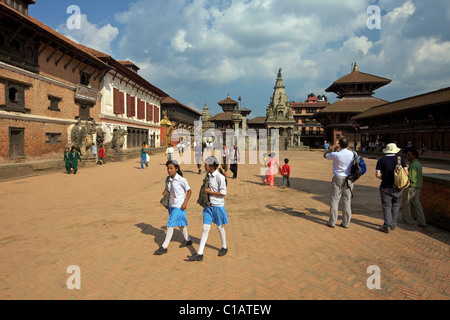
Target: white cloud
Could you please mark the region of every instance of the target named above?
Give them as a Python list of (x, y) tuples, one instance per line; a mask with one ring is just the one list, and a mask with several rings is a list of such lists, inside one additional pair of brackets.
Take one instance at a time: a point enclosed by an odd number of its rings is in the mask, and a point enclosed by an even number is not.
[(69, 29), (66, 25), (62, 25), (58, 27), (57, 31), (74, 41), (95, 49), (105, 53), (110, 54), (112, 50), (111, 49), (111, 44), (114, 39), (118, 36), (119, 32), (118, 28), (114, 27), (109, 24), (102, 27), (96, 25), (89, 22), (85, 14), (80, 14), (80, 29)]
[(186, 31), (184, 30), (179, 30), (171, 42), (172, 46), (175, 50), (177, 52), (183, 52), (188, 48), (194, 48), (194, 46), (193, 45), (186, 42), (185, 39), (186, 35)]
[[(270, 97), (278, 68), (282, 67), (289, 98), (293, 99), (311, 92), (322, 92), (335, 80), (350, 72), (351, 63), (357, 61), (361, 71), (393, 79), (388, 91), (393, 95), (402, 96), (396, 90), (406, 83), (410, 83), (416, 74), (428, 79), (433, 78), (426, 87), (431, 89), (431, 84), (448, 79), (448, 75), (439, 67), (448, 62), (445, 53), (449, 48), (445, 36), (450, 39), (448, 21), (440, 28), (429, 28), (435, 16), (426, 9), (437, 7), (443, 13), (442, 22), (450, 9), (450, 2), (433, 0), (426, 4), (416, 0), (378, 0), (383, 13), (381, 30), (369, 30), (366, 24), (368, 17), (367, 8), (370, 4), (363, 1), (300, 0), (196, 0), (187, 2), (180, 0), (157, 1), (139, 0), (131, 6), (129, 11), (117, 15), (116, 19), (126, 27), (120, 41), (121, 54), (146, 64), (141, 70), (141, 74), (149, 77), (149, 81), (157, 81), (166, 91), (186, 94), (192, 102), (197, 94), (199, 109), (205, 102), (204, 96), (209, 89), (254, 82), (256, 87), (269, 82), (268, 92), (261, 92), (262, 97)], [(432, 76), (423, 72), (425, 65), (440, 72)], [(267, 106), (266, 102), (258, 102), (258, 107)], [(199, 88), (203, 91), (193, 93), (193, 88)], [(296, 96), (291, 98), (289, 92)]]

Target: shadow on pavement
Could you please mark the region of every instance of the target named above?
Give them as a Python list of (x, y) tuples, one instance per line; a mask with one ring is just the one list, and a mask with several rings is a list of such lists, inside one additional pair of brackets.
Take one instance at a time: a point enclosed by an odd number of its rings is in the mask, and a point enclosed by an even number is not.
[[(159, 246), (155, 250), (160, 247), (163, 243), (165, 239), (166, 234), (165, 230), (168, 228), (165, 226), (161, 227), (161, 229), (153, 227), (154, 226), (144, 223), (140, 223), (135, 225), (137, 227), (141, 229), (141, 233), (148, 235), (154, 236), (154, 242)], [(174, 229), (173, 238), (172, 236), (171, 245), (175, 245), (177, 246), (183, 242), (184, 238), (182, 232), (178, 229)], [(195, 237), (190, 234), (190, 239), (191, 237), (192, 242), (198, 245), (200, 244), (200, 239)], [(208, 248), (219, 251), (220, 249), (207, 243), (206, 246)], [(196, 253), (196, 250), (191, 246), (187, 247), (192, 255)], [(177, 244), (173, 244), (173, 242), (177, 242)]]

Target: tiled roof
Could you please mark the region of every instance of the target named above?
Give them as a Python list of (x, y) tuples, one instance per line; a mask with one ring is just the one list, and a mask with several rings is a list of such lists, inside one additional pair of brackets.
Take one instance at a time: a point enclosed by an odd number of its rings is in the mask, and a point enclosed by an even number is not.
[(21, 20), (34, 30), (40, 32), (47, 37), (49, 37), (61, 43), (67, 47), (71, 49), (81, 56), (88, 57), (91, 61), (95, 61), (96, 63), (101, 65), (106, 68), (109, 68), (108, 65), (95, 56), (89, 53), (84, 51), (79, 47), (77, 43), (62, 35), (57, 32), (43, 23), (34, 18), (30, 16), (25, 15), (9, 6), (4, 2), (0, 0), (0, 11), (4, 11), (13, 16), (17, 19)]
[(382, 83), (386, 83), (386, 84), (391, 82), (391, 80), (386, 78), (376, 76), (358, 71), (353, 71), (353, 72), (339, 79), (334, 82), (336, 84), (359, 83), (371, 83), (375, 82), (377, 83), (381, 82)]
[(155, 93), (162, 97), (168, 97), (168, 94), (163, 91), (150, 83), (135, 72), (131, 70), (121, 62), (116, 60), (107, 54), (89, 47), (85, 46), (81, 44), (77, 44), (78, 47), (103, 61), (116, 70), (119, 71), (126, 76), (139, 84), (144, 86), (151, 90)]
[(228, 96), (227, 99), (223, 100), (217, 103), (220, 105), (224, 105), (237, 104), (239, 103), (233, 100)]
[(233, 113), (234, 112), (222, 112), (210, 118), (209, 121), (232, 121)]
[(318, 112), (319, 113), (360, 113), (379, 105), (387, 103), (388, 101), (374, 97), (345, 97)]
[(164, 98), (161, 103), (162, 107), (165, 104), (176, 104), (182, 107), (191, 111), (200, 116), (202, 116), (202, 113), (191, 108), (181, 103), (175, 99), (169, 96), (165, 98)]
[(443, 89), (407, 98), (393, 102), (377, 106), (369, 110), (354, 117), (355, 120), (384, 115), (414, 109), (440, 104), (450, 104), (450, 87)]
[(247, 121), (248, 124), (265, 124), (267, 117), (256, 117)]

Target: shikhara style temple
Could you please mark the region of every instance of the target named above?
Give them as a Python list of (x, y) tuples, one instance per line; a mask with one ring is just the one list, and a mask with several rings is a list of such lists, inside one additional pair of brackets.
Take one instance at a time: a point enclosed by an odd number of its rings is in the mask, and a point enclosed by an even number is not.
[(300, 139), (300, 133), (297, 129), (292, 107), (286, 94), (285, 87), (282, 76), (282, 70), (279, 69), (273, 94), (266, 110), (266, 117), (258, 117), (249, 120), (248, 117), (251, 113), (251, 110), (244, 108), (240, 108), (238, 102), (232, 99), (228, 95), (226, 99), (218, 102), (224, 112), (211, 116), (207, 105), (204, 106), (202, 117), (203, 132), (213, 128), (220, 130), (224, 135), (228, 129), (241, 130), (245, 133), (249, 129), (254, 129), (258, 135), (260, 129), (267, 130), (268, 134), (267, 139), (270, 140), (272, 130), (276, 130), (279, 134), (279, 146), (280, 150), (306, 150)]

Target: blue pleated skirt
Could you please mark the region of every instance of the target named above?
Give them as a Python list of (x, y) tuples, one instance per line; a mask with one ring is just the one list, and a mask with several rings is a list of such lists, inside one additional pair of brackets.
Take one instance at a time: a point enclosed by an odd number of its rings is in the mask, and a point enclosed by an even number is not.
[(203, 224), (210, 225), (214, 223), (219, 226), (228, 224), (228, 220), (227, 215), (225, 208), (226, 207), (210, 207), (208, 206), (204, 208), (203, 213)]
[(168, 210), (169, 212), (169, 218), (167, 223), (167, 227), (183, 227), (188, 226), (186, 215), (186, 211), (179, 208), (171, 207), (170, 206)]

